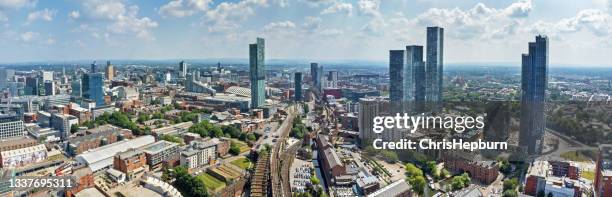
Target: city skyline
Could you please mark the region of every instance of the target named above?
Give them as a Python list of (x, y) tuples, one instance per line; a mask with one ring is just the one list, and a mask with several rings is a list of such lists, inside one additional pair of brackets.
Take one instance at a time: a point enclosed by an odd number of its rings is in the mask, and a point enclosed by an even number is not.
[[(446, 64), (473, 62), (510, 62), (517, 65), (521, 62), (514, 54), (525, 51), (522, 44), (538, 34), (544, 34), (554, 40), (550, 53), (558, 58), (551, 60), (551, 65), (564, 64), (598, 66), (610, 66), (607, 54), (612, 49), (608, 43), (611, 34), (610, 5), (604, 0), (574, 2), (559, 4), (553, 1), (528, 1), (524, 0), (508, 2), (484, 1), (383, 1), (369, 0), (349, 1), (267, 0), (221, 1), (96, 1), (68, 2), (61, 4), (20, 0), (0, 3), (0, 24), (3, 50), (0, 57), (2, 63), (13, 63), (35, 61), (61, 61), (95, 59), (179, 59), (246, 58), (246, 46), (255, 36), (268, 39), (269, 59), (309, 59), (316, 62), (353, 59), (385, 62), (388, 48), (397, 48), (410, 44), (425, 45), (425, 41), (421, 39), (426, 33), (425, 26), (440, 26), (446, 29), (446, 44), (447, 52), (444, 57)], [(559, 12), (548, 12), (551, 8)]]

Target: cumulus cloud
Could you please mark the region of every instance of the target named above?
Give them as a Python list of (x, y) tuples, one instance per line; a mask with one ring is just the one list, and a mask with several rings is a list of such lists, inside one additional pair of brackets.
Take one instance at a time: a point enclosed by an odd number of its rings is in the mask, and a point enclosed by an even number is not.
[(360, 0), (357, 2), (360, 13), (364, 15), (377, 17), (381, 15), (379, 11), (380, 3), (382, 1), (378, 0)]
[(326, 37), (334, 37), (342, 35), (344, 32), (342, 30), (336, 29), (326, 29), (321, 31), (320, 30), (319, 34)]
[(350, 16), (352, 15), (353, 8), (352, 4), (348, 3), (336, 2), (334, 4), (327, 8), (322, 11), (321, 14), (326, 14), (341, 13), (343, 12)]
[(520, 18), (527, 17), (531, 11), (532, 9), (532, 4), (531, 0), (521, 0), (521, 1), (513, 3), (505, 9), (504, 10), (504, 14), (505, 14), (510, 17), (516, 18)]
[(20, 36), (20, 40), (25, 42), (29, 42), (33, 40), (35, 38), (39, 36), (39, 33), (30, 31), (29, 31), (22, 33)]
[(88, 0), (83, 2), (83, 6), (87, 11), (91, 18), (105, 20), (109, 22), (107, 28), (110, 32), (122, 34), (132, 34), (145, 39), (154, 39), (149, 30), (158, 26), (158, 23), (147, 17), (138, 17), (139, 7), (135, 5), (129, 6), (125, 5), (123, 2), (116, 0), (109, 0), (105, 1), (99, 0)]
[(264, 29), (267, 31), (269, 31), (281, 29), (291, 29), (296, 27), (296, 26), (293, 22), (289, 21), (282, 21), (278, 22), (272, 22), (264, 26)]
[(68, 13), (68, 17), (73, 20), (75, 20), (79, 18), (80, 18), (81, 14), (80, 16), (80, 12), (75, 10), (76, 11), (72, 11)]
[(587, 9), (579, 12), (573, 17), (568, 18), (564, 18), (556, 22), (547, 22), (539, 21), (529, 26), (528, 29), (532, 32), (537, 33), (550, 34), (557, 35), (561, 33), (571, 33), (578, 32), (582, 30), (586, 30), (592, 33), (597, 36), (602, 37), (609, 36), (612, 32), (612, 17), (607, 13), (602, 10), (596, 9)]
[(305, 17), (303, 25), (303, 27), (307, 32), (311, 32), (316, 30), (320, 28), (320, 25), (322, 21), (322, 19), (318, 17), (314, 17), (310, 16), (309, 17)]
[(247, 17), (255, 14), (254, 10), (256, 6), (268, 6), (267, 1), (265, 0), (243, 0), (239, 2), (223, 2), (219, 4), (213, 9), (208, 10), (205, 14), (206, 18), (206, 23), (210, 24), (209, 31), (213, 32), (228, 31), (233, 30), (241, 26), (238, 23), (244, 21)]
[(25, 23), (29, 24), (38, 20), (47, 21), (52, 21), (57, 12), (57, 10), (52, 10), (45, 8), (45, 9), (29, 13), (27, 17), (27, 22)]
[(192, 15), (199, 11), (203, 12), (208, 10), (212, 0), (173, 0), (164, 5), (159, 8), (159, 14), (166, 17), (170, 16), (171, 17), (175, 17), (179, 18)]
[(24, 7), (31, 7), (35, 6), (37, 1), (35, 0), (0, 0), (0, 8), (16, 9)]

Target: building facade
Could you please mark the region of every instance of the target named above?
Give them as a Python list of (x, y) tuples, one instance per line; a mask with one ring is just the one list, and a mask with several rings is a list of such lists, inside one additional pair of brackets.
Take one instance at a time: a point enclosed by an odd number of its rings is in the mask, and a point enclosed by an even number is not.
[(249, 45), (250, 53), (249, 57), (250, 63), (250, 69), (251, 103), (251, 108), (256, 108), (264, 105), (265, 101), (265, 47), (265, 40), (262, 38), (257, 38), (256, 43)]
[(427, 27), (426, 56), (426, 66), (425, 70), (426, 76), (426, 97), (427, 101), (434, 103), (440, 102), (442, 98), (443, 76), (443, 53), (444, 33), (444, 29), (440, 27)]
[(89, 99), (95, 102), (97, 108), (98, 107), (103, 106), (105, 105), (104, 96), (104, 88), (103, 90), (104, 82), (104, 78), (102, 74), (100, 73), (91, 73), (89, 74), (84, 74), (82, 77), (82, 89), (83, 97), (87, 99)]
[(26, 132), (24, 128), (24, 122), (17, 116), (6, 115), (4, 116), (0, 116), (0, 139), (4, 139), (23, 136), (27, 133)]
[(522, 55), (521, 94), (521, 114), (520, 121), (519, 146), (524, 149), (527, 153), (531, 155), (540, 153), (542, 149), (544, 131), (546, 126), (544, 114), (545, 100), (545, 93), (547, 88), (548, 68), (548, 38), (544, 36), (537, 36), (535, 42), (530, 42), (528, 53)]
[(296, 72), (294, 75), (294, 80), (295, 86), (294, 84), (295, 91), (294, 96), (294, 100), (298, 102), (303, 100), (302, 89), (302, 73), (300, 72)]

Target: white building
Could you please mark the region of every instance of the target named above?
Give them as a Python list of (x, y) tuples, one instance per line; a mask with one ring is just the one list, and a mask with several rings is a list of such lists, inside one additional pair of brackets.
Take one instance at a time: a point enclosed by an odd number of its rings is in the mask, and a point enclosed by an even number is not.
[(6, 168), (19, 167), (26, 166), (26, 165), (43, 161), (47, 158), (47, 150), (44, 144), (40, 144), (34, 146), (18, 149), (6, 151), (1, 152), (2, 168)]
[(189, 147), (185, 151), (181, 152), (180, 159), (180, 164), (190, 169), (200, 167), (211, 164), (216, 160), (217, 150), (216, 151), (217, 141), (208, 140), (210, 141), (203, 142), (197, 141), (193, 141)]
[(146, 135), (134, 139), (122, 141), (107, 145), (94, 149), (88, 151), (84, 153), (78, 155), (74, 158), (78, 163), (86, 165), (94, 172), (110, 167), (113, 163), (113, 157), (118, 153), (132, 148), (136, 149), (155, 142), (155, 138), (150, 135)]
[(26, 132), (24, 127), (24, 123), (19, 116), (0, 116), (0, 139), (4, 139), (23, 136), (27, 133)]

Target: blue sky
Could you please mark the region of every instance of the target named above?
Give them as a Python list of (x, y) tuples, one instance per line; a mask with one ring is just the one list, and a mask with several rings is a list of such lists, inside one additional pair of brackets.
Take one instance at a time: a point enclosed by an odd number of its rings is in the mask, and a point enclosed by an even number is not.
[(402, 49), (405, 45), (424, 44), (426, 26), (438, 25), (445, 28), (445, 63), (476, 62), (519, 62), (521, 53), (527, 51), (527, 42), (532, 41), (537, 34), (547, 34), (550, 38), (550, 62), (557, 64), (612, 65), (612, 6), (609, 0), (560, 1), (556, 0), (382, 0), (233, 0), (229, 1), (201, 0), (0, 0), (0, 62), (8, 62), (104, 59), (247, 58), (249, 45), (257, 36), (266, 38), (266, 55), (268, 59), (288, 59), (327, 60), (357, 59), (383, 61), (388, 60), (388, 49)]

